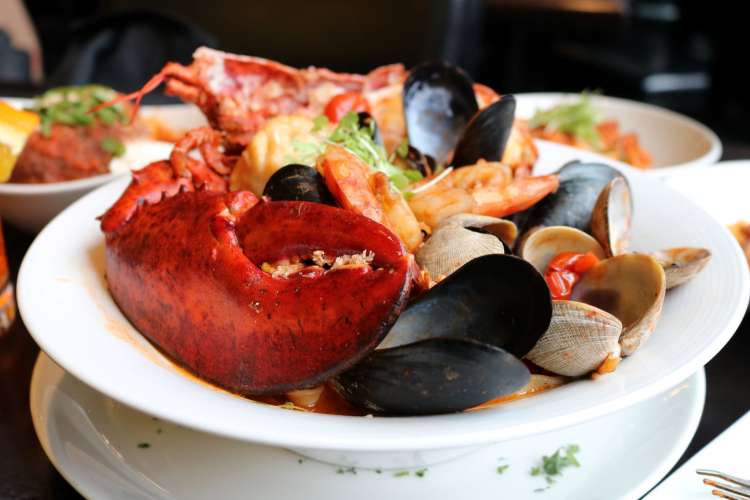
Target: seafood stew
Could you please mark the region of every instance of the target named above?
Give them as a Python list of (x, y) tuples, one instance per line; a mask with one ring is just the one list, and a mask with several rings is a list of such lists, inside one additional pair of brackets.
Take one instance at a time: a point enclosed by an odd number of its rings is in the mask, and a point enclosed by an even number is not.
[[(169, 63), (144, 89), (106, 104), (135, 99), (165, 81), (167, 91), (201, 107), (211, 126), (190, 131), (178, 141), (170, 157), (133, 173), (131, 185), (100, 219), (106, 242), (106, 277), (113, 299), (132, 324), (163, 352), (198, 377), (244, 396), (287, 399), (296, 408), (314, 408), (319, 397), (334, 394), (359, 411), (380, 414), (430, 414), (460, 411), (529, 393), (542, 376), (561, 382), (614, 371), (622, 357), (632, 355), (655, 330), (668, 287), (688, 281), (703, 266), (696, 266), (676, 284), (668, 278), (673, 261), (660, 258), (671, 249), (654, 249), (654, 255), (629, 252), (633, 205), (629, 185), (620, 171), (603, 164), (571, 163), (548, 176), (531, 175), (537, 152), (527, 127), (514, 118), (515, 101), (475, 82), (462, 70), (443, 63), (426, 63), (409, 70), (400, 65), (383, 66), (366, 75), (341, 74), (318, 68), (299, 70), (271, 61), (201, 48), (190, 67)], [(681, 249), (708, 260), (707, 249)]]

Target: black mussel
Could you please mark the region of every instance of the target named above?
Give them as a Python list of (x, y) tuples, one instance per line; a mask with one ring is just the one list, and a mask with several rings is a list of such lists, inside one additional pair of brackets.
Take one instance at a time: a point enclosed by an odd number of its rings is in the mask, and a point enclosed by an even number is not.
[(464, 71), (455, 66), (441, 62), (429, 62), (418, 65), (411, 70), (403, 88), (403, 101), (405, 120), (410, 144), (439, 163), (445, 164), (449, 158), (466, 126), (478, 110), (472, 80)]
[(269, 179), (262, 194), (274, 201), (308, 201), (336, 206), (336, 204), (322, 177), (314, 168), (305, 165), (291, 164), (283, 167), (274, 173)]
[(402, 157), (397, 154), (394, 160), (394, 163), (401, 168), (419, 171), (423, 177), (429, 177), (436, 171), (436, 163), (434, 159), (428, 155), (422, 153), (413, 146), (409, 145), (406, 156)]
[(577, 161), (566, 164), (558, 171), (560, 183), (558, 190), (527, 210), (514, 215), (511, 219), (518, 227), (520, 236), (516, 244), (521, 245), (529, 231), (537, 227), (552, 226), (569, 226), (590, 233), (592, 214), (600, 194), (615, 177), (624, 177), (621, 172), (605, 164), (591, 163)]
[(456, 147), (451, 164), (455, 167), (459, 167), (474, 164), (481, 159), (488, 161), (501, 161), (507, 142), (510, 136), (514, 121), (516, 102), (512, 95), (503, 95), (500, 100), (487, 107), (473, 117), (464, 131)]
[(478, 405), (502, 394), (509, 394), (525, 386), (530, 381), (530, 373), (524, 363), (514, 356), (499, 348), (479, 342), (466, 339), (438, 338), (385, 350), (360, 362), (351, 369), (334, 379), (333, 384), (337, 391), (350, 401), (356, 402), (357, 406), (372, 412), (407, 415), (422, 415), (457, 412)]
[[(409, 305), (402, 313), (382, 343), (363, 361), (337, 377), (334, 385), (350, 403), (370, 411), (404, 414), (448, 413), (465, 409), (493, 398), (509, 394), (522, 388), (529, 380), (529, 372), (519, 360), (530, 351), (549, 326), (552, 312), (551, 298), (544, 278), (528, 263), (513, 256), (493, 254), (479, 257), (467, 263)], [(464, 395), (458, 398), (442, 397), (440, 393)]]
[(367, 112), (358, 112), (358, 124), (359, 128), (366, 128), (370, 130), (373, 141), (377, 144), (383, 146), (383, 141), (377, 123), (371, 115)]

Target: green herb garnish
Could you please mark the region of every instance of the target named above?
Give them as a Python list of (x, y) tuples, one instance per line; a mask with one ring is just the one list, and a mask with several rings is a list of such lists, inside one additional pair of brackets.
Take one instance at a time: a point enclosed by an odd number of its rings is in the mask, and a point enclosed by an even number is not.
[(116, 138), (112, 137), (106, 137), (101, 141), (100, 145), (103, 149), (111, 154), (115, 157), (119, 157), (125, 154), (125, 146), (121, 141)]
[(347, 473), (356, 475), (358, 473), (357, 472), (356, 468), (352, 467), (347, 467), (349, 468), (338, 468), (336, 472), (338, 473), (336, 474), (343, 474)]
[(549, 486), (555, 483), (555, 476), (560, 476), (564, 469), (572, 466), (580, 468), (580, 464), (575, 455), (580, 451), (580, 446), (573, 444), (570, 445), (557, 449), (554, 454), (547, 456), (543, 456), (540, 465), (533, 467), (530, 471), (531, 476), (539, 476), (543, 475)]
[(551, 131), (557, 131), (573, 135), (597, 149), (601, 148), (601, 141), (597, 127), (599, 117), (591, 102), (590, 93), (584, 92), (578, 102), (567, 104), (561, 104), (547, 110), (537, 110), (530, 121), (530, 127), (534, 128), (542, 126)]
[(400, 471), (394, 472), (393, 476), (396, 477), (402, 477), (407, 476), (410, 474), (409, 471), (407, 471), (403, 470), (405, 471)]
[(329, 119), (324, 115), (320, 115), (313, 120), (314, 125), (311, 132), (315, 132), (319, 131), (325, 127), (329, 124)]
[(51, 126), (55, 123), (71, 126), (87, 126), (93, 124), (97, 119), (107, 126), (118, 122), (125, 124), (128, 120), (124, 107), (121, 103), (92, 112), (93, 108), (116, 97), (117, 93), (113, 89), (99, 85), (76, 86), (62, 87), (51, 89), (35, 99), (31, 109), (40, 116), (40, 129), (43, 135), (48, 136), (51, 131)]
[(140, 442), (142, 443), (138, 443), (137, 447), (143, 449), (145, 449), (150, 448), (150, 444), (147, 442)]
[(415, 475), (420, 478), (424, 477), (424, 476), (428, 470), (427, 468), (423, 468), (416, 471), (415, 470)]
[(340, 121), (337, 127), (329, 138), (328, 142), (342, 146), (357, 156), (374, 170), (382, 172), (388, 177), (392, 185), (399, 191), (404, 191), (411, 183), (422, 179), (422, 175), (418, 171), (405, 170), (393, 165), (388, 159), (384, 148), (373, 140), (373, 123), (368, 126), (360, 127), (358, 114), (350, 111)]
[(509, 469), (509, 465), (505, 464), (498, 466), (496, 471), (497, 471), (498, 474), (502, 474)]

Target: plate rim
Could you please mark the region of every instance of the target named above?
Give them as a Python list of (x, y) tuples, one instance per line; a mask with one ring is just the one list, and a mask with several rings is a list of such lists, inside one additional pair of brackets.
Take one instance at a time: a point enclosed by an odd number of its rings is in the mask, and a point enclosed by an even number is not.
[[(682, 384), (689, 383), (693, 393), (689, 414), (685, 417), (684, 426), (667, 453), (662, 456), (657, 467), (653, 469), (637, 483), (624, 492), (622, 498), (640, 498), (658, 485), (686, 451), (698, 428), (705, 409), (707, 386), (705, 368), (701, 367), (694, 373), (667, 391), (673, 390)], [(93, 491), (88, 491), (84, 482), (67, 469), (52, 448), (47, 427), (42, 415), (48, 415), (49, 407), (42, 409), (36, 405), (38, 399), (44, 399), (41, 394), (40, 381), (50, 370), (59, 369), (63, 375), (70, 375), (51, 358), (43, 352), (40, 352), (34, 364), (29, 391), (29, 405), (33, 426), (45, 454), (55, 468), (71, 486), (82, 495), (93, 494)], [(642, 404), (655, 404), (655, 399), (666, 393), (660, 394), (642, 402)], [(106, 399), (112, 398), (94, 389), (98, 397)], [(529, 437), (521, 437), (513, 441), (521, 442)], [(615, 414), (601, 417), (601, 419), (612, 418)], [(90, 388), (86, 383), (76, 379), (81, 384)], [(460, 461), (463, 457), (459, 457), (451, 461)]]

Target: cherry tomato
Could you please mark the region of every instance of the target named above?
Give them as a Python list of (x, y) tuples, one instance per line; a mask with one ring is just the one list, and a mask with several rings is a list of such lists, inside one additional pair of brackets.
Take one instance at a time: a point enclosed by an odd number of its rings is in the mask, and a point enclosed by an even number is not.
[(582, 276), (598, 263), (599, 259), (591, 252), (584, 253), (564, 252), (554, 257), (548, 264), (547, 269), (544, 276), (550, 290), (553, 299), (560, 300), (568, 300), (576, 283), (582, 278)]
[(339, 122), (344, 115), (351, 111), (361, 112), (364, 111), (369, 113), (370, 109), (369, 104), (362, 94), (355, 92), (347, 92), (337, 95), (330, 100), (326, 106), (324, 112), (332, 124)]

